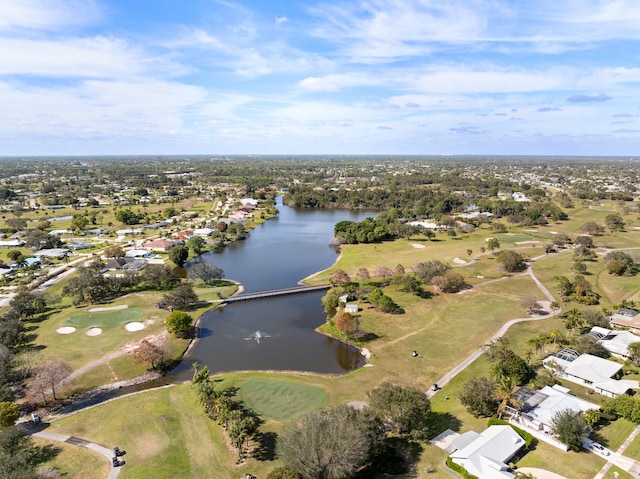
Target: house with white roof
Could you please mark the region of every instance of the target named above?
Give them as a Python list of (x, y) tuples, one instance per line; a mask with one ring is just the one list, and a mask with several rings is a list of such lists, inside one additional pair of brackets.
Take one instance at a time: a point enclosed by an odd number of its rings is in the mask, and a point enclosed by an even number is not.
[(612, 330), (596, 326), (592, 328), (589, 334), (594, 337), (597, 341), (601, 345), (614, 356), (624, 360), (629, 359), (629, 355), (628, 348), (630, 344), (640, 342), (640, 337), (627, 330)]
[(546, 386), (538, 391), (524, 386), (514, 393), (514, 397), (520, 400), (521, 406), (517, 408), (509, 406), (505, 409), (505, 413), (511, 416), (511, 420), (527, 428), (552, 434), (553, 428), (553, 419), (556, 414), (565, 410), (569, 410), (576, 414), (583, 413), (591, 409), (599, 410), (598, 405), (571, 395), (569, 389), (560, 385)]
[(555, 371), (558, 376), (572, 382), (588, 387), (605, 396), (614, 397), (626, 393), (630, 390), (638, 387), (638, 383), (634, 381), (622, 380), (617, 379), (620, 375), (623, 365), (619, 363), (588, 354), (580, 354), (570, 348), (565, 348), (543, 360), (544, 366)]
[(462, 434), (454, 440), (451, 446), (456, 450), (450, 456), (451, 460), (466, 469), (468, 473), (483, 479), (507, 479), (515, 477), (506, 463), (525, 445), (525, 441), (511, 426), (503, 425), (492, 425), (480, 434), (472, 430)]

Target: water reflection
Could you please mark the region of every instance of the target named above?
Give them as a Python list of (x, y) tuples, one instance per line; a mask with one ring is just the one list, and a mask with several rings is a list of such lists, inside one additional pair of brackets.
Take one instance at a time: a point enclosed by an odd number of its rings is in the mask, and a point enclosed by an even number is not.
[[(190, 364), (195, 361), (202, 365), (207, 365), (212, 372), (223, 372), (239, 370), (289, 370), (339, 374), (356, 369), (364, 364), (364, 359), (357, 349), (334, 339), (318, 334), (313, 330), (325, 322), (326, 318), (320, 300), (324, 291), (235, 303), (207, 313), (201, 322), (200, 340), (193, 350), (190, 357), (173, 372), (185, 381), (191, 377)], [(223, 269), (226, 277), (242, 282), (246, 293), (292, 287), (304, 278), (331, 265), (337, 258), (336, 250), (329, 245), (335, 224), (343, 220), (359, 221), (375, 215), (370, 212), (341, 210), (298, 210), (283, 206), (279, 197), (277, 204), (280, 213), (277, 219), (270, 220), (254, 229), (246, 240), (233, 243), (219, 252), (206, 253), (199, 260), (210, 262)], [(266, 331), (270, 337), (266, 341), (254, 334)]]

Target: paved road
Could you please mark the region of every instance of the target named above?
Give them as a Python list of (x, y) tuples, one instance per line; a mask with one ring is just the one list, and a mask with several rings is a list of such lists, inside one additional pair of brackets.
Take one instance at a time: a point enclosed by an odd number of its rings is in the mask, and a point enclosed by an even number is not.
[[(531, 321), (538, 321), (550, 318), (559, 315), (562, 310), (558, 309), (550, 312), (544, 315), (540, 315), (535, 317), (519, 318), (511, 320), (504, 324), (495, 335), (490, 338), (488, 342), (493, 342), (504, 335), (512, 325), (522, 322)], [(445, 385), (458, 374), (478, 358), (484, 351), (479, 348), (472, 354), (437, 381), (436, 384), (440, 387)], [(555, 300), (548, 290), (537, 278), (529, 266), (526, 272), (538, 286), (550, 302)], [(437, 391), (430, 390), (426, 393), (429, 398), (435, 395)], [(502, 278), (499, 280), (507, 280), (510, 278)]]

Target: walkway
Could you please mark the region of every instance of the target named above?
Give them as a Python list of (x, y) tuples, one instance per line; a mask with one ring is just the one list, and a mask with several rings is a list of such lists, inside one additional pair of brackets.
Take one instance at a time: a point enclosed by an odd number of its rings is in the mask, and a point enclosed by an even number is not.
[(110, 468), (109, 474), (107, 479), (116, 479), (119, 475), (122, 466), (120, 467), (114, 467), (112, 463), (112, 459), (114, 456), (113, 450), (101, 445), (87, 441), (83, 439), (72, 436), (64, 435), (46, 431), (47, 430), (38, 430), (34, 432), (31, 426), (25, 428), (25, 432), (29, 433), (30, 435), (51, 441), (61, 442), (80, 447), (85, 447), (101, 454), (107, 458), (109, 462)]
[[(559, 315), (562, 310), (558, 309), (545, 314), (535, 317), (519, 318), (511, 320), (504, 324), (495, 335), (490, 338), (488, 342), (493, 342), (504, 335), (510, 327), (517, 323), (529, 321), (538, 321), (550, 318)], [(484, 352), (481, 347), (437, 381), (436, 384), (440, 387), (445, 385), (458, 374), (477, 359)], [(529, 265), (527, 273), (538, 286), (541, 291), (542, 291), (551, 303), (555, 300), (549, 291), (537, 278)], [(426, 394), (429, 398), (435, 395), (438, 391), (429, 390)]]
[(626, 471), (635, 477), (640, 476), (640, 462), (628, 457), (622, 455), (624, 452), (631, 443), (640, 433), (640, 424), (634, 430), (618, 449), (612, 454), (604, 459), (608, 461), (603, 467), (594, 477), (594, 479), (600, 479), (604, 478), (613, 465), (614, 465)]

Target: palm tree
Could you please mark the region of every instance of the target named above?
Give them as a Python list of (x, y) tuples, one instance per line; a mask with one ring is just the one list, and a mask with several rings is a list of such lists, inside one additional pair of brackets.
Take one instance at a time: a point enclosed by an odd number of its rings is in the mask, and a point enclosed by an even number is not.
[(549, 333), (549, 338), (553, 340), (553, 344), (555, 345), (558, 338), (559, 338), (563, 335), (562, 334), (561, 332), (557, 330), (554, 330)]
[(505, 409), (509, 406), (513, 406), (516, 408), (520, 408), (523, 404), (521, 400), (512, 395), (516, 388), (516, 382), (514, 378), (509, 376), (503, 376), (498, 378), (496, 385), (497, 398), (499, 402), (498, 411), (498, 417), (501, 418)]

